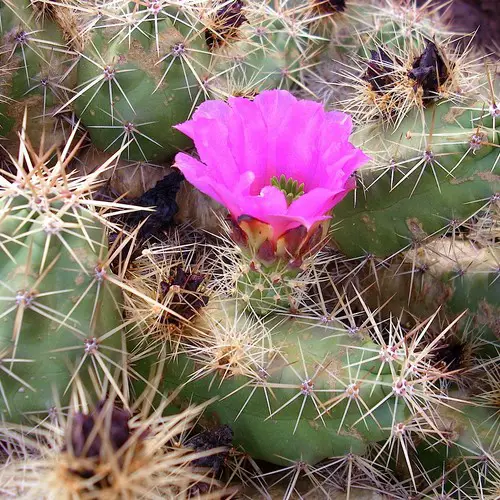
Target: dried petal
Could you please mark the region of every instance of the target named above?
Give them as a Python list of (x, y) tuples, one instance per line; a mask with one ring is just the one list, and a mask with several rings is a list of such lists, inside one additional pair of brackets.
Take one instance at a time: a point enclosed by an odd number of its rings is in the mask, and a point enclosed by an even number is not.
[(439, 92), (439, 88), (445, 83), (449, 76), (448, 69), (435, 43), (429, 41), (422, 54), (416, 58), (413, 64), (413, 68), (408, 74), (409, 78), (415, 80), (414, 90), (416, 91), (419, 86), (423, 89), (424, 96), (428, 97)]
[(370, 55), (370, 59), (367, 64), (367, 69), (362, 78), (369, 83), (374, 91), (378, 92), (382, 92), (388, 88), (393, 82), (391, 75), (391, 69), (394, 65), (392, 60), (382, 48), (378, 48), (377, 50), (371, 50)]

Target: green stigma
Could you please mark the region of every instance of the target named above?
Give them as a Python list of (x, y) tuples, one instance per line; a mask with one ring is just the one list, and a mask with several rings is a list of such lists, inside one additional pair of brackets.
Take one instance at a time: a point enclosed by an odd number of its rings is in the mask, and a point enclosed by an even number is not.
[(277, 188), (285, 194), (287, 203), (289, 205), (295, 200), (304, 194), (304, 183), (299, 184), (298, 181), (291, 178), (287, 178), (283, 173), (279, 178), (275, 176), (271, 178), (271, 185)]

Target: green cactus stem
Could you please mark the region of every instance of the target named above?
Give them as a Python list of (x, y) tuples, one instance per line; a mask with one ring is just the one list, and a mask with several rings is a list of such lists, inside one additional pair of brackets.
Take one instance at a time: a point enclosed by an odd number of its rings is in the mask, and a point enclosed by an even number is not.
[(496, 170), (499, 164), (498, 136), (492, 116), (482, 112), (482, 102), (474, 103), (470, 108), (453, 106), (449, 101), (430, 106), (423, 113), (416, 110), (409, 113), (397, 128), (384, 130), (383, 125), (373, 125), (359, 130), (356, 143), (373, 156), (378, 167), (362, 173), (362, 186), (335, 207), (334, 220), (337, 224), (332, 241), (343, 253), (351, 257), (358, 257), (370, 254), (384, 259), (447, 231), (450, 224), (465, 221), (491, 204), (497, 204), (500, 182)]
[[(121, 292), (117, 278), (111, 271), (106, 217), (99, 213), (96, 204), (111, 209), (114, 205), (94, 203), (90, 195), (95, 177), (74, 178), (66, 171), (75, 151), (70, 145), (74, 135), (70, 138), (66, 149), (52, 166), (45, 163), (45, 155), (28, 153), (27, 140), (22, 133), (19, 158), (13, 167), (16, 173), (2, 172), (0, 194), (0, 350), (2, 354), (0, 378), (0, 412), (5, 420), (18, 421), (35, 413), (45, 414), (58, 402), (53, 398), (61, 398), (61, 405), (69, 396), (74, 379), (88, 380), (89, 376), (115, 385), (114, 374), (121, 371), (125, 352), (121, 337), (122, 319), (120, 310)], [(126, 212), (132, 208), (121, 206)]]

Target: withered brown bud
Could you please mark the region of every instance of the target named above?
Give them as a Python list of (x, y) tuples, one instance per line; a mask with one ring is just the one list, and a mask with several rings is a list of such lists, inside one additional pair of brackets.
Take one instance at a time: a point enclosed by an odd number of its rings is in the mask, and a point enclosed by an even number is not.
[(408, 72), (408, 77), (415, 81), (414, 90), (416, 91), (419, 86), (423, 89), (424, 97), (428, 97), (438, 92), (440, 87), (447, 81), (449, 75), (447, 67), (435, 43), (429, 41), (426, 47), (421, 55), (414, 60), (413, 65), (413, 69)]
[(214, 16), (213, 21), (213, 27), (205, 29), (205, 40), (210, 50), (220, 46), (229, 39), (235, 37), (238, 29), (247, 19), (242, 12), (244, 5), (243, 0), (233, 0), (219, 9)]
[[(131, 435), (131, 432), (129, 428), (129, 422), (132, 415), (127, 410), (113, 406), (111, 410), (111, 414), (109, 432), (109, 438), (114, 450), (118, 450), (127, 442)], [(95, 418), (98, 419), (102, 411), (105, 411), (105, 402), (101, 402), (96, 408), (94, 412)]]
[(85, 457), (92, 458), (98, 456), (100, 448), (100, 438), (98, 435), (94, 438), (92, 443), (88, 445), (89, 438), (94, 426), (94, 416), (81, 413), (76, 413), (73, 417), (71, 425), (70, 435), (71, 445), (74, 456), (78, 457), (82, 457), (85, 449)]
[[(103, 432), (105, 432), (113, 449), (118, 450), (125, 444), (130, 437), (131, 433), (128, 424), (131, 417), (130, 413), (126, 410), (115, 407), (110, 408), (111, 412), (111, 417), (101, 416), (101, 412), (106, 411), (105, 403), (100, 403), (91, 414), (76, 413), (72, 419), (70, 432), (68, 437), (71, 441), (71, 446), (74, 456), (79, 457), (92, 458), (99, 457), (101, 449)], [(98, 419), (103, 429), (96, 433), (94, 428)]]
[[(192, 437), (186, 442), (185, 446), (193, 449), (198, 452), (207, 451), (215, 448), (224, 447), (229, 447), (232, 445), (233, 433), (232, 429), (228, 425), (224, 425), (219, 427), (205, 431)], [(215, 475), (218, 475), (222, 470), (227, 452), (222, 452), (220, 453), (197, 459), (192, 464), (199, 467), (206, 467), (212, 469)]]
[[(194, 436), (187, 441), (185, 445), (187, 448), (191, 448), (198, 452), (206, 451), (221, 447), (229, 447), (232, 445), (233, 431), (227, 424), (219, 427), (205, 431), (199, 434)], [(192, 461), (193, 466), (206, 468), (210, 470), (212, 477), (220, 476), (223, 470), (224, 465), (228, 452), (224, 452), (218, 453)], [(200, 481), (189, 489), (189, 497), (197, 497), (210, 491), (210, 482)]]
[[(66, 444), (61, 451), (66, 452), (69, 448), (75, 457), (94, 460), (97, 466), (102, 453), (103, 439), (107, 447), (111, 446), (114, 451), (118, 450), (124, 446), (131, 436), (131, 432), (129, 428), (129, 422), (131, 415), (128, 411), (114, 406), (108, 406), (102, 401), (90, 415), (79, 412), (75, 413), (71, 421), (71, 426), (66, 435)], [(84, 479), (93, 477), (95, 472), (87, 461), (84, 466), (70, 469), (72, 473)], [(100, 486), (106, 486), (108, 479), (104, 476), (99, 483)], [(111, 415), (101, 415), (104, 411), (111, 412)], [(96, 430), (96, 425), (100, 426)]]
[(393, 82), (393, 80), (390, 74), (391, 69), (394, 65), (392, 60), (382, 48), (378, 48), (377, 50), (370, 50), (370, 59), (367, 64), (367, 69), (362, 78), (370, 84), (373, 91), (382, 92), (388, 88)]
[[(173, 286), (180, 288), (179, 292), (174, 292), (169, 307), (187, 320), (192, 319), (200, 309), (208, 304), (208, 297), (197, 292), (205, 279), (204, 275), (196, 273), (189, 273), (184, 270), (182, 266), (178, 266), (168, 281), (162, 281), (160, 284), (162, 295), (162, 301)], [(177, 319), (171, 315), (168, 320), (175, 323)], [(167, 320), (167, 316), (162, 317), (163, 322)]]

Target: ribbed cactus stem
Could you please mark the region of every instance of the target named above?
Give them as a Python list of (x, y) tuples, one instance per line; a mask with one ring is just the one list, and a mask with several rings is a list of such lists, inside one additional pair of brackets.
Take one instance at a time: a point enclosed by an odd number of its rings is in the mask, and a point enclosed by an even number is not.
[(381, 348), (372, 342), (366, 331), (348, 331), (340, 322), (274, 315), (258, 320), (237, 300), (225, 299), (211, 302), (195, 322), (190, 337), (194, 343), (172, 363), (168, 363), (164, 375), (164, 392), (168, 393), (180, 385), (184, 387), (177, 401), (189, 400), (201, 402), (215, 396), (219, 398), (207, 410), (206, 417), (230, 425), (234, 432), (235, 442), (254, 457), (281, 464), (302, 460), (311, 465), (327, 457), (351, 452), (364, 453), (370, 443), (386, 438), (393, 419), (405, 421), (408, 411), (407, 401), (420, 392), (418, 378), (400, 368), (408, 361), (400, 348), (391, 351), (392, 356), (384, 356)]
[(251, 261), (250, 266), (244, 265), (237, 283), (236, 291), (244, 301), (251, 305), (252, 309), (257, 312), (264, 313), (277, 309), (280, 310), (295, 309), (294, 304), (294, 296), (301, 287), (301, 282), (299, 276), (302, 271), (300, 267), (296, 268), (279, 263), (269, 267), (265, 267), (257, 262)]
[(239, 268), (236, 274), (235, 293), (240, 297), (258, 314), (266, 314), (272, 311), (296, 311), (296, 299), (304, 287), (304, 280), (310, 270), (314, 265), (315, 258), (325, 243), (325, 237), (329, 223), (323, 221), (308, 229), (304, 225), (292, 228), (276, 239), (273, 234), (275, 230), (272, 225), (264, 223), (250, 217), (244, 216), (233, 222), (232, 240), (241, 248)]

